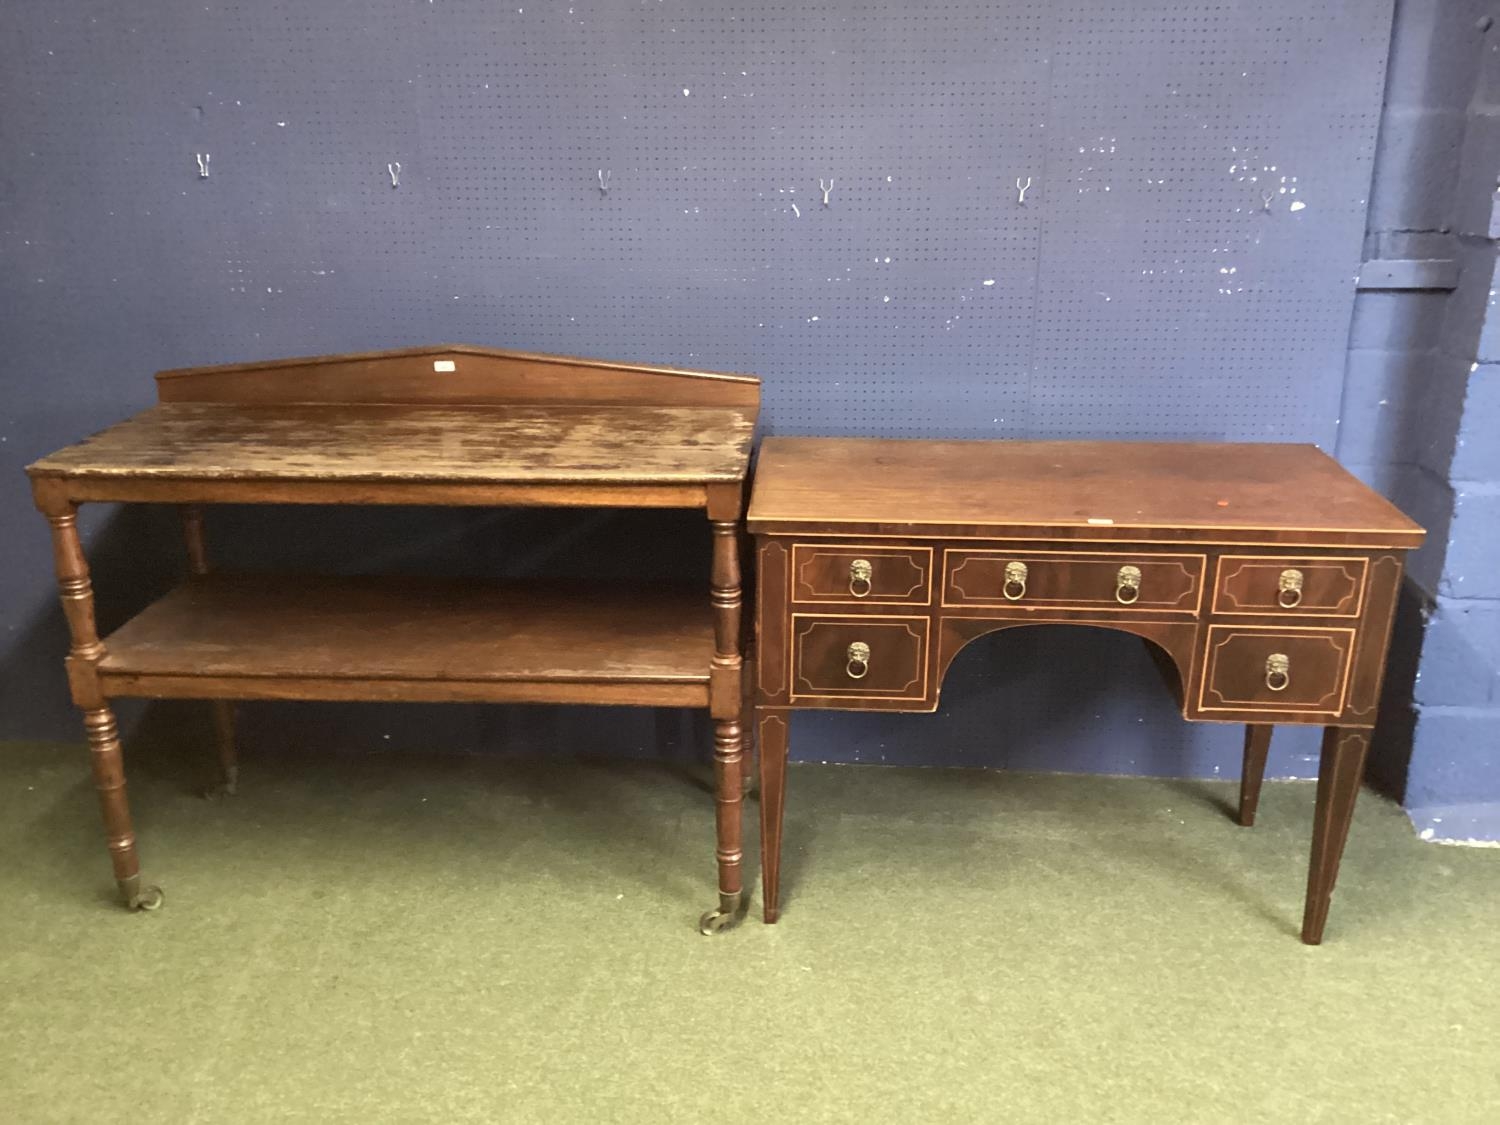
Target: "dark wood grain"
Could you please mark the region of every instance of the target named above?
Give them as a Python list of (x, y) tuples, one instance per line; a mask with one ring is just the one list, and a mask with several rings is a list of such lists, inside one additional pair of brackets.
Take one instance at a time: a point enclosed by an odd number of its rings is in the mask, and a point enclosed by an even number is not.
[(933, 560), (930, 548), (894, 548), (878, 544), (850, 546), (826, 547), (815, 544), (798, 544), (793, 550), (793, 599), (802, 603), (828, 603), (853, 606), (903, 604), (926, 605), (933, 595)]
[[(833, 706), (882, 699), (920, 703), (928, 699), (928, 619), (924, 617), (857, 618), (820, 615), (795, 615), (792, 622), (792, 699), (821, 699)], [(865, 645), (866, 659), (857, 663), (850, 658), (853, 645)]]
[(1394, 624), (1404, 568), (1402, 555), (1397, 554), (1379, 554), (1371, 558), (1356, 655), (1342, 725), (1364, 727), (1374, 725), (1387, 663), (1386, 656)]
[(788, 605), (790, 550), (782, 541), (772, 539), (761, 542), (757, 548), (756, 582), (757, 586), (755, 632), (756, 662), (755, 697), (757, 702), (784, 702), (789, 682), (789, 646), (787, 634), (790, 624)]
[(1328, 727), (1323, 738), (1314, 819), (1310, 869), (1301, 939), (1308, 945), (1321, 944), (1337, 876), (1363, 775), (1370, 740), (1368, 731)]
[(1252, 827), (1255, 821), (1268, 753), (1274, 727), (1268, 724), (1247, 724), (1245, 730), (1241, 781), (1238, 808), (1238, 823), (1244, 827)]
[[(788, 707), (935, 712), (947, 670), (978, 637), (1030, 626), (1082, 626), (1126, 631), (1142, 638), (1187, 720), (1247, 723), (1239, 818), (1253, 823), (1273, 725), (1314, 724), (1343, 732), (1337, 745), (1354, 746), (1372, 726), (1405, 550), (1421, 542), (1421, 529), (1311, 446), (1077, 442), (946, 442), (784, 438), (767, 440), (761, 450), (749, 515), (760, 558), (758, 724), (762, 734), (762, 863), (768, 922), (778, 915)], [(1304, 935), (1318, 940), (1357, 779), (1348, 749), (1327, 751)], [(854, 560), (899, 564), (864, 599), (848, 586)], [(871, 661), (864, 676), (849, 675), (848, 645), (868, 643)], [(936, 559), (932, 597), (917, 579), (927, 558)], [(1283, 575), (1297, 570), (1298, 598), (1282, 598)], [(1267, 678), (1273, 657), (1286, 663), (1287, 679)], [(1009, 564), (1025, 564), (1023, 580), (1007, 584)]]
[[(1299, 616), (1358, 617), (1361, 610), (1367, 564), (1366, 558), (1330, 559), (1314, 557), (1225, 555), (1220, 558), (1214, 596), (1214, 612), (1221, 614), (1263, 615), (1267, 613), (1292, 613)], [(1289, 606), (1279, 603), (1281, 575), (1293, 571), (1299, 580), (1296, 604)]]
[(777, 922), (780, 912), (780, 862), (785, 800), (785, 790), (789, 726), (789, 712), (784, 708), (763, 707), (757, 709), (756, 718), (760, 751), (760, 775), (763, 921), (768, 924)]
[(1423, 530), (1313, 446), (1262, 444), (933, 441), (870, 439), (767, 438), (762, 447), (747, 525), (754, 533), (893, 533), (921, 526), (928, 534), (1091, 539), (1153, 539), (1165, 541), (1293, 542), (1315, 535), (1318, 542), (1417, 546)]
[[(1151, 611), (1198, 612), (1204, 565), (1204, 555), (1172, 555), (1142, 552), (1047, 554), (1023, 550), (977, 551), (951, 549), (945, 552), (943, 602), (947, 606), (974, 605), (1028, 612), (1036, 608), (1081, 608), (1142, 613)], [(1006, 569), (1017, 562), (1026, 566), (1025, 584), (1006, 593)], [(1134, 567), (1138, 584), (1134, 588), (1122, 586), (1120, 571)]]
[[(1270, 713), (1311, 712), (1335, 719), (1343, 713), (1356, 632), (1352, 629), (1306, 629), (1252, 628), (1233, 625), (1213, 625), (1208, 632), (1202, 688), (1195, 711), (1211, 718), (1213, 711), (1263, 710)], [(1278, 655), (1285, 658), (1287, 669), (1281, 682), (1272, 677), (1270, 663)]]

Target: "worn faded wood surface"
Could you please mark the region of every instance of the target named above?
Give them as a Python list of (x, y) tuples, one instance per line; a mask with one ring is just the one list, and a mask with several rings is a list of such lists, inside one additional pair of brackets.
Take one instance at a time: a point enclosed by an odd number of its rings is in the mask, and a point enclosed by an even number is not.
[(708, 682), (714, 653), (714, 617), (708, 598), (675, 588), (587, 584), (500, 583), (470, 579), (445, 579), (221, 574), (191, 579), (105, 638), (100, 674), (298, 677), (340, 679), (446, 679), (511, 681)]
[(1309, 445), (1117, 442), (920, 441), (916, 440), (767, 438), (762, 446), (748, 523), (751, 532), (898, 532), (918, 528), (938, 534), (1028, 535), (1109, 540), (1134, 539), (1256, 541), (1417, 546), (1424, 535), (1418, 526), (1315, 447)]
[(28, 470), (35, 476), (282, 481), (377, 481), (431, 483), (568, 483), (575, 484), (698, 483), (742, 480), (755, 424), (754, 410), (705, 407), (609, 406), (426, 407), (351, 404), (248, 407), (222, 404), (179, 403), (160, 405), (35, 462)]
[[(440, 347), (162, 372), (158, 376), (159, 406), (30, 465), (34, 500), (53, 525), (60, 593), (74, 640), (67, 671), (94, 750), (95, 777), (122, 899), (131, 908), (160, 905), (161, 892), (140, 882), (111, 697), (213, 698), (226, 783), (234, 784), (231, 699), (290, 699), (623, 704), (711, 708), (715, 723), (719, 905), (699, 922), (705, 933), (727, 928), (739, 918), (744, 685), (738, 538), (760, 383), (748, 377), (462, 347)], [(292, 503), (701, 508), (714, 527), (714, 563), (710, 581), (696, 590), (640, 589), (616, 584), (558, 585), (405, 579), (211, 575), (198, 504)], [(91, 587), (76, 528), (77, 504), (96, 500), (182, 503), (192, 579), (100, 642), (94, 630)]]

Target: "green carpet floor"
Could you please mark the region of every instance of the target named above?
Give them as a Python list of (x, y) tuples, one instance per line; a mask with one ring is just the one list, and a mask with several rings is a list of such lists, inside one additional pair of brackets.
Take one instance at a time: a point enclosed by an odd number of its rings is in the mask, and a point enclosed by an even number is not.
[(146, 871), (168, 894), (162, 911), (130, 916), (116, 907), (82, 747), (4, 744), (0, 759), (0, 1122), (176, 1122), (1487, 1122), (1500, 1121), (1500, 853), (1420, 844), (1397, 807), (1364, 793), (1323, 947), (1298, 943), (1312, 786), (1268, 783), (1257, 829), (1237, 829), (1227, 817), (1231, 784), (870, 768), (799, 766), (790, 777), (783, 921), (701, 938), (694, 920), (712, 901), (711, 801), (696, 779), (660, 766), (411, 756), (247, 758), (242, 795), (218, 804), (191, 795), (192, 769), (170, 756), (133, 751), (130, 782)]

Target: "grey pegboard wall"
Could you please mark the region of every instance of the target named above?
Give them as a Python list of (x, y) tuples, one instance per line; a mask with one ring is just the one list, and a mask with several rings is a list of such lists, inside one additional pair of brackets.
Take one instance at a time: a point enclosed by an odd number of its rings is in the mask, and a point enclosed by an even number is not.
[[(47, 544), (19, 469), (27, 461), (151, 402), (156, 368), (453, 341), (751, 372), (764, 376), (767, 431), (903, 435), (1253, 438), (1333, 442), (1393, 0), (1015, 0), (934, 4), (813, 0), (509, 0), (164, 0), (148, 5), (55, 0), (0, 6), (0, 306), (6, 319), (0, 359), (0, 527), (0, 573), (21, 577), (0, 594), (0, 733), (76, 738), (58, 666), (66, 633), (56, 613)], [(1234, 759), (1233, 731), (1178, 723), (1129, 637), (1010, 639), (1004, 653), (972, 647), (939, 716), (819, 716), (810, 752), (833, 758), (966, 762), (1129, 772), (1210, 773)], [(169, 578), (176, 557), (164, 516), (136, 510), (105, 526), (95, 549), (103, 591), (146, 591)], [(357, 560), (448, 548), (470, 566), (512, 546), (511, 529), (398, 522)], [(227, 522), (217, 541), (230, 559), (285, 534), (285, 513), (263, 524)], [(1075, 677), (1017, 678), (1019, 667), (1073, 667)], [(1278, 744), (1306, 758), (1317, 747), (1291, 733)], [(835, 180), (825, 210), (818, 180)]]
[[(490, 2), (194, 3), (135, 6), (72, 2), (9, 7), (2, 67), (9, 141), (6, 304), (22, 310), (22, 353), (37, 327), (88, 324), (96, 377), (130, 380), (129, 398), (150, 394), (143, 375), (160, 366), (452, 340), (756, 372), (766, 378), (766, 424), (777, 432), (864, 432), (899, 435), (1275, 438), (1332, 442), (1381, 88), (1392, 0), (1257, 0), (1256, 4), (1088, 0), (922, 5), (887, 2)], [(198, 179), (194, 153), (211, 152), (210, 178)], [(819, 178), (835, 180), (823, 208)], [(1016, 178), (1033, 184), (1019, 205)]]

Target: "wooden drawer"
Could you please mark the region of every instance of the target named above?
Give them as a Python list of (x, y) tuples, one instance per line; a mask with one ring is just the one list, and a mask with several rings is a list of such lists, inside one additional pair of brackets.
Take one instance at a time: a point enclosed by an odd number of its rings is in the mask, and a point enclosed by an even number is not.
[(792, 599), (804, 603), (859, 603), (927, 605), (931, 600), (932, 549), (925, 547), (844, 546), (840, 545), (797, 544), (792, 547)]
[(964, 550), (945, 551), (943, 605), (952, 606), (1030, 607), (1198, 612), (1205, 565), (1204, 555), (1003, 552)]
[(1357, 618), (1361, 610), (1368, 562), (1365, 558), (1300, 558), (1280, 556), (1223, 555), (1218, 561), (1212, 612), (1227, 615), (1297, 615)]
[(1298, 711), (1335, 716), (1342, 713), (1356, 633), (1352, 628), (1306, 629), (1215, 624), (1208, 629), (1199, 711)]
[(794, 614), (792, 618), (792, 698), (895, 699), (924, 700), (927, 687), (928, 620), (924, 617), (835, 617)]

